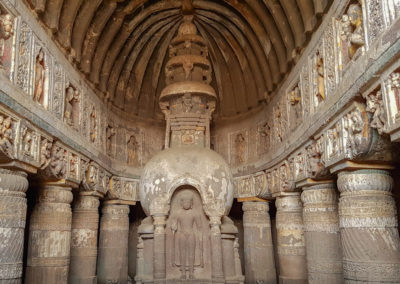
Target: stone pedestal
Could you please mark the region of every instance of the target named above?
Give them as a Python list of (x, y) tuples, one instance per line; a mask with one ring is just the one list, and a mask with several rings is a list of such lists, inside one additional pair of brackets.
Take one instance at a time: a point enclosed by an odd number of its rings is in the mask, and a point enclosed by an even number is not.
[(244, 212), (243, 217), (244, 236), (245, 270), (245, 283), (257, 283), (276, 284), (276, 273), (272, 240), (270, 219), (268, 202), (244, 202), (242, 208)]
[(345, 171), (339, 173), (338, 186), (340, 193), (339, 209), (340, 227), (342, 242), (344, 277), (346, 283), (400, 283), (400, 241), (397, 226), (397, 214), (394, 200), (391, 194), (393, 180), (387, 171), (379, 170), (358, 170), (353, 172)]
[(210, 236), (211, 243), (212, 271), (212, 283), (225, 283), (223, 268), (222, 244), (221, 239), (221, 227), (220, 229), (221, 221), (221, 217), (210, 217), (210, 222), (211, 238)]
[(278, 251), (279, 265), (280, 269), (279, 282), (281, 284), (307, 284), (307, 269), (305, 245), (302, 216), (302, 204), (300, 198), (300, 193), (286, 193), (284, 195), (277, 197), (276, 202), (277, 211), (276, 220)]
[(337, 207), (337, 196), (334, 183), (331, 182), (303, 188), (303, 192), (301, 196), (303, 203), (303, 217), (306, 245), (306, 249), (308, 273), (308, 280), (310, 284), (314, 284), (324, 283), (335, 284), (343, 283), (343, 273), (341, 247), (339, 228), (339, 221)]
[(25, 194), (28, 187), (27, 173), (8, 170), (4, 169), (0, 169), (0, 238), (1, 242), (0, 249), (0, 283), (20, 283), (22, 275), (22, 263), (24, 243), (24, 234), (26, 215), (26, 207), (27, 209)]
[(73, 198), (70, 187), (48, 184), (41, 186), (37, 202), (31, 216), (29, 237), (28, 250), (28, 255), (25, 284), (55, 283), (60, 284), (67, 282), (70, 259), (71, 221), (72, 214), (70, 204)]
[(103, 205), (100, 226), (99, 247), (97, 269), (97, 284), (115, 283), (126, 284), (128, 276), (128, 245), (129, 223), (129, 206), (110, 203), (107, 200)]
[(98, 230), (99, 224), (99, 215), (98, 211), (99, 201), (97, 196), (85, 195), (91, 193), (81, 192), (74, 204), (72, 219), (71, 246), (71, 259), (69, 275), (69, 283), (91, 284), (96, 283), (96, 271)]

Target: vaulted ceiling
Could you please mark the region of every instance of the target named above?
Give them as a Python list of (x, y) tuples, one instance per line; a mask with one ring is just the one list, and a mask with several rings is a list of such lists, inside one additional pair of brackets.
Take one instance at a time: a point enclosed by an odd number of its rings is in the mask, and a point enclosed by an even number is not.
[[(168, 57), (168, 47), (180, 24), (182, 17), (182, 0), (104, 0), (27, 0), (42, 21), (54, 35), (59, 44), (64, 48), (67, 56), (97, 89), (99, 94), (117, 108), (134, 115), (153, 118), (162, 118), (158, 103), (158, 97), (165, 84), (164, 67)], [(214, 71), (212, 84), (218, 95), (217, 116), (222, 117), (230, 117), (247, 111), (257, 106), (279, 85), (292, 66), (295, 59), (308, 42), (309, 36), (316, 27), (331, 1), (326, 0), (193, 0), (195, 23), (199, 32), (208, 43), (210, 56)]]

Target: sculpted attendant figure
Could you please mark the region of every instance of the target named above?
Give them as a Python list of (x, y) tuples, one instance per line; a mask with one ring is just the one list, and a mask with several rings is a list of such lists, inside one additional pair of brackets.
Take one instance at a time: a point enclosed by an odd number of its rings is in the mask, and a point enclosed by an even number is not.
[[(201, 221), (198, 214), (196, 214), (195, 210), (192, 210), (193, 204), (193, 197), (191, 193), (187, 193), (181, 198), (180, 203), (182, 208), (178, 213), (177, 211), (176, 217), (172, 220), (171, 229), (173, 233), (174, 237), (174, 242), (177, 241), (178, 245), (179, 259), (180, 263), (181, 279), (186, 279), (186, 271), (189, 271), (189, 279), (194, 279), (195, 250), (196, 250), (196, 227), (198, 232), (201, 231)], [(175, 264), (177, 261), (174, 261)]]
[(36, 56), (35, 71), (35, 75), (34, 96), (34, 101), (41, 103), (44, 91), (45, 73), (45, 68), (44, 53), (42, 49), (40, 49), (38, 55)]

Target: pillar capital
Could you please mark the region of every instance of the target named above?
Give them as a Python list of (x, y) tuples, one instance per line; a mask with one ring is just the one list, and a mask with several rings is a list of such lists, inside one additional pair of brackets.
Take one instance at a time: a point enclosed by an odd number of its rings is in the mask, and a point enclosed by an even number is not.
[(253, 211), (260, 212), (268, 212), (269, 210), (269, 204), (268, 202), (252, 201), (245, 201), (247, 202), (243, 202), (242, 209), (245, 212)]
[(299, 192), (295, 192), (291, 193), (286, 193), (279, 196), (277, 196), (275, 204), (277, 208), (278, 211), (287, 212), (298, 212), (302, 210), (302, 203), (300, 197), (301, 193)]

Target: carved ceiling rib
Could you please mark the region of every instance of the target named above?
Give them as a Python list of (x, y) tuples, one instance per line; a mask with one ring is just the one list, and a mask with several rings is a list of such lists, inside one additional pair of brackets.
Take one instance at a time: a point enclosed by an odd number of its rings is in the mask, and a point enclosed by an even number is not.
[[(157, 1), (141, 0), (48, 0), (25, 0), (54, 35), (73, 63), (97, 89), (97, 93), (109, 103), (131, 114), (159, 119), (161, 117), (156, 103), (160, 92), (164, 85), (162, 74), (166, 62), (168, 39), (173, 38), (172, 31), (182, 19), (182, 0)], [(215, 1), (207, 0), (193, 0), (194, 22), (209, 43), (211, 61), (216, 65), (212, 84), (218, 92), (219, 106), (215, 113), (217, 117), (227, 117), (246, 112), (266, 99), (268, 95), (272, 95), (292, 65), (292, 61), (304, 48), (309, 38), (307, 35), (313, 31), (332, 0), (268, 0), (258, 1), (246, 0), (242, 1), (230, 0)]]

